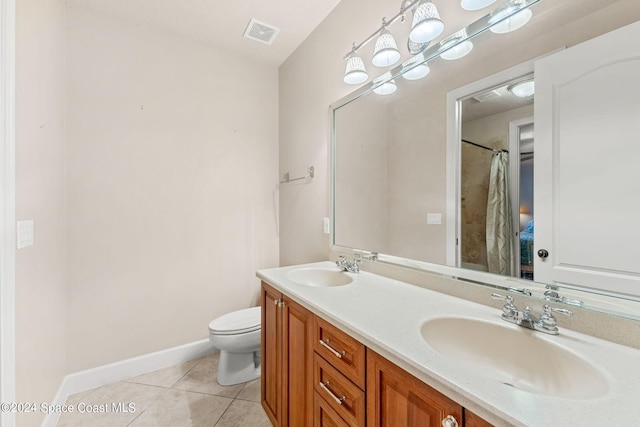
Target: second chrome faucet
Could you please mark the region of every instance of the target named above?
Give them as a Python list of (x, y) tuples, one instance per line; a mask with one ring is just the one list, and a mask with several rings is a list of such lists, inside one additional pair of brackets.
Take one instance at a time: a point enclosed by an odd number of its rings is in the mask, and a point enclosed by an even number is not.
[(345, 271), (353, 273), (359, 273), (359, 265), (362, 260), (360, 255), (356, 254), (353, 261), (349, 261), (345, 256), (340, 256), (338, 261), (336, 261), (337, 267)]
[(549, 334), (556, 335), (560, 332), (557, 326), (556, 319), (552, 313), (556, 313), (568, 316), (572, 315), (571, 310), (552, 307), (547, 304), (543, 305), (543, 311), (537, 319), (531, 311), (531, 308), (527, 305), (522, 312), (513, 303), (514, 299), (511, 295), (504, 296), (496, 293), (492, 293), (491, 298), (505, 300), (506, 302), (503, 307), (503, 312), (501, 318), (506, 321), (517, 325)]

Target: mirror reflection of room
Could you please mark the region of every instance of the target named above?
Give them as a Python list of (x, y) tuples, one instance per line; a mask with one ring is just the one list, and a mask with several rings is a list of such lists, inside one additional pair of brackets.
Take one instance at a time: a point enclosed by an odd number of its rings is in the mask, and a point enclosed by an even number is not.
[[(533, 108), (534, 102), (532, 78), (528, 76), (468, 97), (461, 102), (461, 170), (460, 193), (460, 227), (459, 258), (461, 267), (533, 280), (533, 121)], [(521, 84), (529, 85), (528, 89), (522, 91)]]

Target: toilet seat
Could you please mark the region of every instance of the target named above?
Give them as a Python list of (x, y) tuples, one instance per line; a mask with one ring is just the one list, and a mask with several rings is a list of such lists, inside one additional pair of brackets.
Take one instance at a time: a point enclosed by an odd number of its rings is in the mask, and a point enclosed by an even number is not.
[(261, 307), (253, 307), (232, 312), (212, 320), (209, 324), (209, 329), (210, 333), (218, 335), (234, 335), (247, 333), (256, 331), (260, 329), (261, 319)]

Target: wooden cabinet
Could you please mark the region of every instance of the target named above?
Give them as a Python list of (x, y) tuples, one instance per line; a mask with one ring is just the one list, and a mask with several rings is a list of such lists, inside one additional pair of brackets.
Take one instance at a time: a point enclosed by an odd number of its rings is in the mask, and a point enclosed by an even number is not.
[(462, 406), (438, 392), (389, 361), (371, 350), (367, 350), (367, 425), (373, 427), (441, 427), (443, 420), (450, 415), (462, 426), (463, 410)]
[(464, 408), (464, 427), (493, 427), (493, 425), (484, 420), (474, 413)]
[(261, 397), (263, 407), (275, 427), (413, 427), (440, 427), (445, 417), (452, 416), (461, 427), (490, 427), (491, 425), (388, 360), (369, 349), (349, 335), (304, 308), (267, 284), (262, 283), (262, 374)]
[(278, 427), (312, 426), (313, 404), (313, 390), (311, 380), (313, 376), (313, 345), (311, 341), (313, 334), (313, 314), (303, 307), (291, 300), (263, 282), (262, 289), (262, 347), (261, 374), (263, 379), (261, 387), (261, 396), (262, 404), (273, 425)]
[[(313, 383), (317, 398), (321, 401), (318, 406), (328, 415), (319, 414), (325, 417), (331, 416), (332, 422), (341, 423), (353, 427), (364, 427), (366, 416), (365, 384), (366, 378), (366, 349), (364, 345), (342, 331), (320, 318), (316, 316), (314, 320), (314, 376)], [(331, 414), (326, 410), (327, 406), (332, 409)], [(341, 418), (336, 421), (333, 415), (337, 415)]]

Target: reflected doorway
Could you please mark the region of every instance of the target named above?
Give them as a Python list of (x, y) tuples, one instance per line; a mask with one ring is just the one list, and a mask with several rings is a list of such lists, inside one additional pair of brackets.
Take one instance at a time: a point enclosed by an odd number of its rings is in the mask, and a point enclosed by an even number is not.
[(460, 186), (459, 191), (460, 202), (459, 243), (459, 266), (472, 269), (533, 280), (533, 97), (516, 97), (510, 90), (512, 81), (498, 87), (486, 90), (461, 100)]

